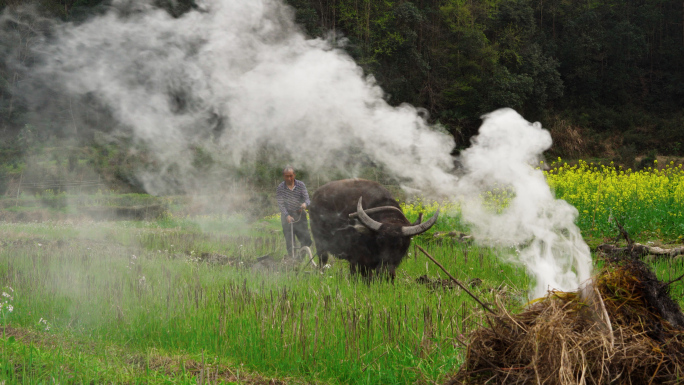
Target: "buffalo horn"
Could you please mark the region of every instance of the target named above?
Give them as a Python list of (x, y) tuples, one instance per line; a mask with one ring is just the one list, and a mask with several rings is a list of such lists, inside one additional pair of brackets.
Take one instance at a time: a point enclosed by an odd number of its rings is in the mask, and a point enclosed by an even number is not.
[[(404, 215), (402, 211), (398, 208), (393, 206), (380, 206), (382, 207), (377, 207), (371, 208), (364, 210), (366, 214), (372, 214), (377, 212), (388, 211), (395, 211), (400, 213)], [(350, 218), (353, 218), (359, 215), (355, 211), (355, 213), (348, 214)]]
[(366, 226), (374, 231), (378, 231), (383, 224), (370, 218), (368, 214), (363, 210), (362, 205), (362, 197), (360, 197), (357, 206), (357, 211), (358, 219)]
[(402, 226), (402, 236), (414, 236), (422, 233), (426, 231), (432, 227), (436, 221), (438, 217), (439, 213), (439, 207), (434, 215), (427, 221), (423, 223), (411, 226)]

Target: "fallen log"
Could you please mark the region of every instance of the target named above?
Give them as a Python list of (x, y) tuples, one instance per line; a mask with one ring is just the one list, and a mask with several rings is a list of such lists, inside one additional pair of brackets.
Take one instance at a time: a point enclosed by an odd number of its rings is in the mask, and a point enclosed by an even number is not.
[(623, 237), (627, 243), (627, 247), (619, 247), (609, 244), (602, 244), (597, 247), (597, 250), (611, 257), (626, 256), (637, 258), (642, 256), (651, 255), (662, 258), (667, 257), (672, 258), (684, 254), (684, 246), (668, 249), (655, 246), (649, 246), (634, 242), (631, 238), (629, 234), (619, 222), (615, 220), (619, 233), (615, 241), (617, 243), (620, 237)]
[(649, 246), (634, 242), (626, 247), (619, 247), (608, 244), (602, 244), (597, 247), (597, 250), (611, 256), (621, 255), (638, 256), (652, 255), (663, 258), (666, 257), (672, 258), (684, 254), (684, 246), (667, 249), (655, 246)]

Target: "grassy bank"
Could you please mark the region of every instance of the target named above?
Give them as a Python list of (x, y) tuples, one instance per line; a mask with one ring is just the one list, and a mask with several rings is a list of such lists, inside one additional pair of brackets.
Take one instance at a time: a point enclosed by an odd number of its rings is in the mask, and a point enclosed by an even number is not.
[[(290, 376), (329, 383), (397, 383), (438, 381), (461, 362), (464, 350), (456, 341), (482, 322), (482, 313), (468, 296), (449, 285), (417, 283), (416, 279), (424, 274), (434, 281), (440, 275), (426, 259), (412, 254), (403, 264), (396, 283), (378, 282), (370, 286), (349, 277), (346, 262), (337, 262), (323, 274), (278, 260), (285, 246), (275, 220), (252, 223), (247, 232), (245, 222), (237, 222), (218, 231), (200, 230), (209, 227), (211, 220), (190, 226), (178, 222), (171, 229), (162, 222), (126, 222), (72, 225), (45, 223), (0, 225), (3, 243), (0, 253), (0, 277), (12, 290), (13, 312), (3, 312), (5, 325), (39, 331), (141, 354), (152, 350), (174, 355), (204, 356), (206, 360), (234, 362), (265, 375)], [(494, 302), (495, 295), (510, 305), (522, 303), (528, 283), (522, 269), (500, 262), (497, 251), (428, 236), (418, 241), (445, 264), (448, 269), (465, 282), (473, 281), (473, 288), (484, 301)], [(13, 381), (72, 376), (80, 382), (92, 379), (92, 370), (81, 370), (72, 365), (36, 365), (27, 344), (5, 338), (4, 377)], [(84, 364), (98, 365), (102, 358), (84, 352)], [(255, 261), (257, 256), (276, 255), (269, 266)], [(122, 367), (110, 369), (113, 378), (120, 378)], [(134, 369), (129, 380), (135, 382), (141, 368)], [(464, 253), (467, 248), (469, 257), (466, 263)]]

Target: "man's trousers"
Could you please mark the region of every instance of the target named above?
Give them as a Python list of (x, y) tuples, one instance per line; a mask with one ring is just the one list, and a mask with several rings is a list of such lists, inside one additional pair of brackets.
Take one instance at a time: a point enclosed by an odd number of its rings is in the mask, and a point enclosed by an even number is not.
[(296, 239), (300, 241), (301, 246), (311, 246), (312, 242), (309, 232), (307, 214), (303, 210), (301, 214), (297, 213), (292, 217), (296, 220), (292, 224), (288, 223), (285, 216), (284, 218), (281, 214), (281, 223), (286, 242), (288, 256), (292, 256), (292, 250), (293, 232)]

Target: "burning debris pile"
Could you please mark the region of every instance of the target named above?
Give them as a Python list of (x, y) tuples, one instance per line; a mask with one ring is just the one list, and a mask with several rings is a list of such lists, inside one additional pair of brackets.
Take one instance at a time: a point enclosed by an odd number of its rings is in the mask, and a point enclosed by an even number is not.
[(669, 283), (662, 283), (643, 262), (633, 258), (626, 258), (621, 261), (615, 260), (609, 261), (612, 268), (606, 269), (594, 277), (594, 285), (586, 287), (584, 296), (577, 292), (551, 292), (517, 315), (502, 312), (489, 318), (489, 326), (475, 331), (471, 338), (466, 361), (449, 384), (607, 384), (612, 383), (635, 384), (674, 384), (684, 382), (684, 315), (678, 305), (670, 297), (668, 291)]

